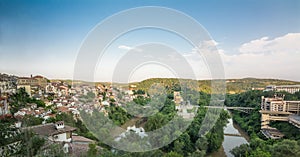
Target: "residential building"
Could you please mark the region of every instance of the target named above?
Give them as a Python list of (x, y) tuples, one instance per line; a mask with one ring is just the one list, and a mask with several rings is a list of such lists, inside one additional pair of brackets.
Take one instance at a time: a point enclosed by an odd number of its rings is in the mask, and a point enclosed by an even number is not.
[(56, 142), (71, 142), (72, 140), (72, 132), (76, 130), (77, 129), (66, 125), (65, 126), (63, 121), (58, 121), (60, 122), (44, 124), (35, 126), (29, 127), (26, 129), (30, 129), (35, 133), (42, 136), (46, 137), (48, 140)]

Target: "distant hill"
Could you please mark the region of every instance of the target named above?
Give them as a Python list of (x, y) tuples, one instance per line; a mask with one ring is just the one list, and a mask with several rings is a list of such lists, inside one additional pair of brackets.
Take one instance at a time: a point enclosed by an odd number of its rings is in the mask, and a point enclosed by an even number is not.
[[(300, 82), (292, 81), (288, 80), (272, 79), (266, 79), (248, 78), (245, 78), (241, 79), (227, 79), (226, 82), (226, 92), (231, 94), (244, 92), (250, 90), (264, 90), (265, 87), (269, 85), (291, 85), (300, 84)], [(172, 90), (175, 88), (179, 88), (180, 84), (178, 79), (176, 78), (153, 78), (145, 80), (144, 80), (140, 82), (129, 83), (137, 86), (137, 89), (141, 89), (145, 91), (149, 91), (147, 90), (155, 83), (159, 83), (163, 85), (167, 90)], [(208, 93), (212, 92), (211, 91), (211, 80), (197, 80), (198, 86), (190, 86), (191, 89)], [(95, 84), (91, 82), (81, 81), (77, 80), (79, 81), (74, 81), (73, 83), (78, 84)], [(109, 85), (112, 83), (108, 82), (97, 82), (96, 85), (98, 84)], [(126, 84), (122, 83), (113, 83), (114, 85), (121, 86), (126, 86)], [(61, 80), (71, 85), (73, 80)], [(196, 81), (194, 80), (186, 79), (182, 79), (180, 80), (187, 81)], [(51, 80), (51, 82), (54, 82), (59, 80)]]
[(300, 82), (292, 81), (288, 80), (272, 79), (265, 79), (249, 78), (246, 78), (242, 79), (230, 79), (226, 80), (227, 90), (228, 93), (238, 93), (253, 89), (256, 90), (261, 90), (265, 88), (266, 86), (271, 85), (293, 85), (300, 84)]
[[(245, 78), (243, 79), (227, 79), (226, 82), (226, 92), (229, 93), (233, 94), (235, 93), (239, 93), (250, 90), (263, 90), (266, 86), (271, 85), (291, 85), (300, 84), (300, 82), (286, 80), (272, 79), (265, 79), (249, 78)], [(150, 88), (153, 83), (160, 83), (164, 85), (167, 89), (176, 88), (179, 84), (180, 86), (179, 80), (175, 78), (151, 78), (153, 79), (149, 79), (139, 82), (133, 84), (137, 85), (137, 89), (141, 89), (146, 91)], [(211, 92), (211, 80), (198, 80), (198, 86), (188, 87), (196, 90), (201, 91), (209, 93)], [(184, 79), (185, 81), (189, 81), (188, 79)]]

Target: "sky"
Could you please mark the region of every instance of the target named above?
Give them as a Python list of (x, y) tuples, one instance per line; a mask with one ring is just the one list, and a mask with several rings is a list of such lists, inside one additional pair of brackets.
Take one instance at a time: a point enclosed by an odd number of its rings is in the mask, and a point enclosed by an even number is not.
[[(226, 0), (222, 1), (216, 0), (191, 0), (187, 1), (179, 0), (90, 0), (85, 1), (81, 0), (0, 0), (0, 72), (24, 76), (39, 74), (49, 78), (72, 79), (74, 75), (74, 68), (82, 45), (89, 34), (100, 23), (119, 12), (133, 8), (147, 6), (157, 6), (170, 8), (186, 14), (201, 24), (211, 37), (211, 42), (218, 48), (217, 52), (220, 56), (224, 67), (225, 78), (243, 78), (247, 77), (284, 79), (300, 81), (300, 0)], [(154, 28), (146, 28), (138, 30), (129, 31), (113, 41), (106, 49), (104, 55), (98, 59), (97, 68), (88, 70), (94, 71), (94, 80), (101, 81), (109, 81), (113, 79), (115, 68), (121, 59), (131, 50), (141, 45), (149, 43), (159, 43), (172, 48), (185, 58), (193, 72), (196, 79), (211, 79), (211, 73), (205, 62), (205, 58), (194, 51), (196, 46), (189, 43), (177, 34)], [(128, 81), (137, 81), (152, 77), (174, 77), (179, 76), (170, 69), (177, 67), (169, 67), (152, 63), (134, 69), (128, 77)], [(120, 25), (128, 23), (133, 23), (135, 19), (131, 21), (119, 21)], [(127, 62), (136, 61), (134, 57)]]

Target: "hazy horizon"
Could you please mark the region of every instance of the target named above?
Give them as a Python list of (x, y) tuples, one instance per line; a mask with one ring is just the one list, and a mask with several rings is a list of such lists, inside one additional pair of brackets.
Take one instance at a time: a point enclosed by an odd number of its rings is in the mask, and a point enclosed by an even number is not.
[[(58, 80), (65, 81), (63, 80), (77, 81), (90, 82), (95, 83), (99, 82), (99, 83), (103, 82), (104, 83), (108, 83), (112, 81), (108, 80), (97, 80), (93, 81), (83, 80), (74, 80), (71, 78), (50, 78), (45, 75), (41, 74), (30, 74), (30, 75), (26, 76), (21, 76), (14, 74), (2, 72), (0, 72), (2, 74), (13, 75), (19, 77), (31, 77), (31, 75), (33, 76), (33, 77), (39, 75), (44, 77), (50, 80)], [(300, 80), (292, 80), (280, 78), (264, 78), (252, 77), (248, 76), (250, 77), (233, 78), (226, 78), (223, 80), (231, 80), (248, 79), (262, 79), (279, 80), (286, 81), (299, 82), (300, 84)], [(122, 84), (129, 83), (141, 82), (150, 79), (180, 79), (195, 80), (193, 79), (187, 78), (183, 78), (165, 77), (150, 77), (152, 78), (148, 78), (141, 80), (134, 81), (128, 82), (112, 82), (114, 83), (118, 83)], [(197, 79), (197, 81), (215, 80), (219, 80), (217, 79)]]

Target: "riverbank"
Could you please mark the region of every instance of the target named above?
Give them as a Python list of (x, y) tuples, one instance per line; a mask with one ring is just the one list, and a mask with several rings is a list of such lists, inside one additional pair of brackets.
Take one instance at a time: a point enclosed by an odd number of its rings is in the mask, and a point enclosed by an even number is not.
[[(234, 122), (232, 118), (230, 118), (228, 123), (224, 129), (224, 134), (228, 134), (226, 135), (224, 135), (224, 140), (222, 144), (222, 147), (217, 151), (208, 155), (208, 156), (215, 157), (234, 157), (230, 152), (233, 148), (238, 146), (242, 144), (246, 144), (249, 142), (250, 138), (247, 133), (242, 130), (242, 129), (238, 124)], [(229, 134), (239, 135), (241, 136), (228, 136)], [(229, 113), (231, 114), (230, 111)]]

